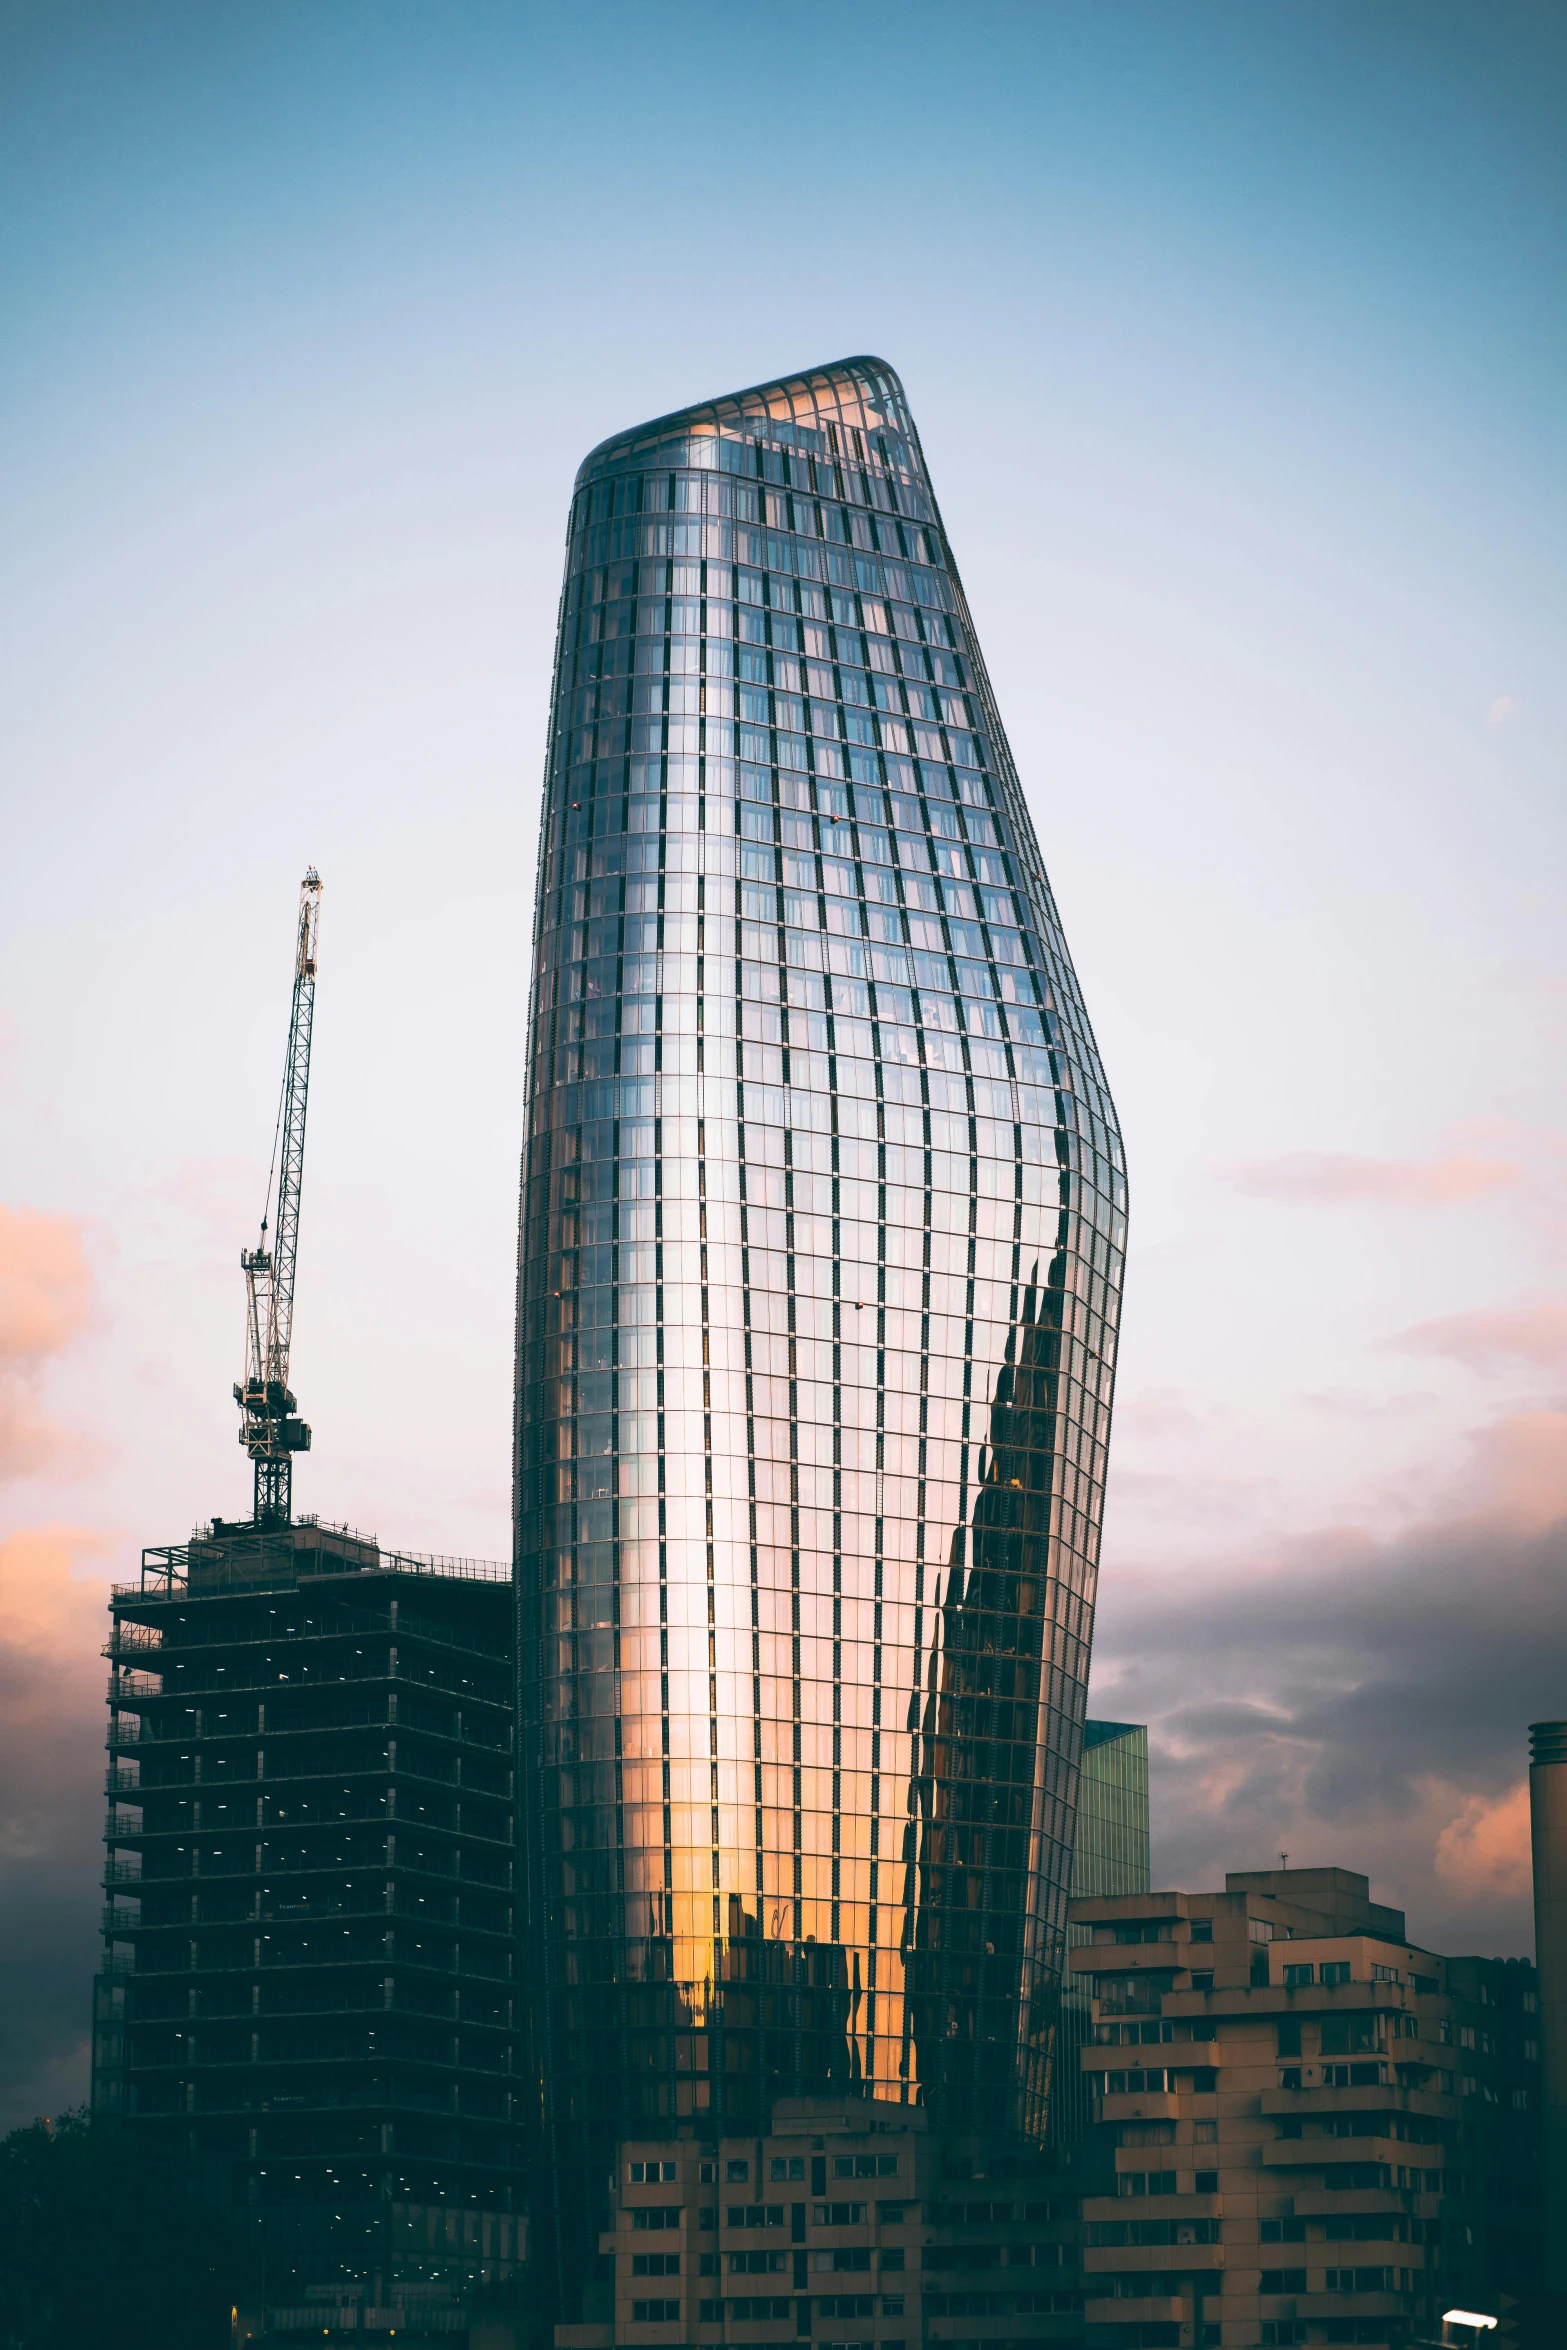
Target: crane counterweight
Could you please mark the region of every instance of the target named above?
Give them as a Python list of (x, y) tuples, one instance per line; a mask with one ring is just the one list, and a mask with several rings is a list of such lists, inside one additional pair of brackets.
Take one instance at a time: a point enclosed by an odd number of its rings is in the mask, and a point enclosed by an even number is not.
[(273, 1164), (257, 1247), (240, 1251), (247, 1289), (246, 1374), (233, 1388), (241, 1414), (239, 1440), (254, 1464), (254, 1511), (257, 1524), (287, 1524), (292, 1514), (291, 1478), (293, 1454), (310, 1449), (311, 1429), (297, 1414), (297, 1402), (288, 1382), (322, 886), (318, 873), (310, 867), (300, 888), (291, 1018)]

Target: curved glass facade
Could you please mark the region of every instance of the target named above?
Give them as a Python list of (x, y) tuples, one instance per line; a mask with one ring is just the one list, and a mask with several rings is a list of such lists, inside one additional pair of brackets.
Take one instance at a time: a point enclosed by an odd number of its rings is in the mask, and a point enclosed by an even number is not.
[(930, 2105), (945, 2124), (1044, 2132), (1080, 1755), (1124, 1239), (1125, 1178), (1114, 1112), (901, 385), (884, 362), (859, 358), (697, 407), (604, 442), (580, 468), (572, 508), (543, 814), (520, 1247), (516, 1467), (527, 1963), (550, 2158), (562, 2178), (615, 2137), (693, 2118), (715, 2133), (765, 2128), (771, 2097), (841, 2090)]

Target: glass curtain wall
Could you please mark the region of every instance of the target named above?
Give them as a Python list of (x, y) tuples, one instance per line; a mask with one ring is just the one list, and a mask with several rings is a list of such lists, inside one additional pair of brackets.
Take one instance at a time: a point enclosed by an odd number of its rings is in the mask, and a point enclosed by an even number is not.
[(1124, 1247), (1125, 1181), (1115, 1115), (901, 385), (884, 362), (857, 359), (691, 409), (604, 442), (582, 464), (572, 504), (542, 823), (519, 1267), (516, 1486), (526, 1929), (547, 2143), (555, 2177), (600, 2175), (607, 2140), (690, 2116), (715, 2133), (762, 2129), (771, 2096), (839, 2089), (934, 2106), (950, 2124), (1044, 2130), (1064, 1934)]
[[(1147, 1726), (1089, 1719), (1085, 1727), (1079, 1784), (1071, 1890), (1073, 1900), (1144, 1893), (1152, 1891), (1148, 1738)], [(1067, 1975), (1063, 1984), (1058, 2045), (1049, 2118), (1051, 2141), (1062, 2146), (1083, 2138), (1092, 2122), (1092, 2103), (1080, 2055), (1093, 2039), (1092, 1994), (1088, 1977)], [(1068, 1946), (1084, 1946), (1092, 1940), (1089, 1928), (1068, 1924)]]

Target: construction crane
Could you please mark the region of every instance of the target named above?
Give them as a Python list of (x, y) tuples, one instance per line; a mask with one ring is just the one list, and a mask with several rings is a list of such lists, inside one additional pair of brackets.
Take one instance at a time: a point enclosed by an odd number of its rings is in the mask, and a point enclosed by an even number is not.
[(240, 1252), (247, 1288), (247, 1362), (245, 1378), (233, 1391), (242, 1416), (238, 1439), (254, 1463), (254, 1516), (258, 1526), (287, 1525), (292, 1517), (292, 1455), (310, 1449), (311, 1429), (296, 1413), (296, 1399), (288, 1382), (322, 886), (314, 867), (308, 868), (300, 889), (289, 1040), (271, 1169), (257, 1248)]

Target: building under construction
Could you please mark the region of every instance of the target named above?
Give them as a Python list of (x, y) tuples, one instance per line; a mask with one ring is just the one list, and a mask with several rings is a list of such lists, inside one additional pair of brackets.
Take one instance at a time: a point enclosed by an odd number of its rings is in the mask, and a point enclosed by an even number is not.
[(513, 1615), (508, 1567), (390, 1551), (372, 1537), (292, 1514), (292, 1460), (311, 1443), (288, 1380), (320, 899), (313, 871), (301, 890), (288, 1054), (267, 1207), (257, 1247), (246, 1250), (247, 1371), (234, 1390), (255, 1482), (252, 1515), (143, 1552), (140, 1577), (112, 1594), (103, 1969), (96, 1988), (94, 2109), (150, 2148), (195, 2165), (214, 2197), (250, 2215), (256, 2255), (253, 2306), (236, 2310), (236, 2343), (439, 2338), (444, 2350), (511, 2343), (522, 2255), (519, 2141), (524, 2128), (513, 1979)]
[(262, 2302), (240, 2340), (395, 2329), (399, 2340), (465, 2328), (472, 2304), (504, 2300), (520, 2259), (511, 1887), (512, 1812), (509, 1576), (499, 1567), (386, 1553), (373, 1540), (309, 1522), (215, 1527), (198, 1540), (145, 1553), (140, 1581), (113, 1594), (104, 1973), (99, 1982), (95, 2105), (162, 2150), (220, 2167), (233, 2200), (253, 2214), (264, 2265)]

